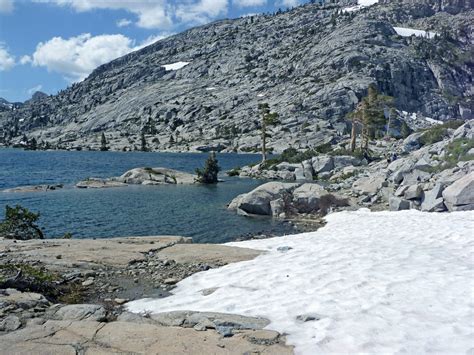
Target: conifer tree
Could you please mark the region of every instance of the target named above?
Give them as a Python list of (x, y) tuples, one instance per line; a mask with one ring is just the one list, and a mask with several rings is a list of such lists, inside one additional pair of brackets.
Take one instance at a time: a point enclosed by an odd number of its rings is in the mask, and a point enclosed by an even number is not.
[(270, 111), (269, 103), (263, 103), (258, 105), (259, 112), (261, 117), (261, 127), (262, 149), (262, 163), (265, 163), (267, 154), (266, 147), (266, 142), (267, 138), (271, 137), (267, 132), (267, 126), (273, 126), (279, 123), (278, 118), (278, 114)]
[(105, 135), (102, 131), (101, 140), (101, 144), (100, 151), (108, 151), (109, 149), (107, 145), (107, 140)]
[(198, 182), (206, 184), (212, 184), (218, 182), (218, 173), (220, 170), (216, 156), (215, 152), (211, 152), (211, 153), (206, 161), (204, 169), (196, 169), (197, 178)]

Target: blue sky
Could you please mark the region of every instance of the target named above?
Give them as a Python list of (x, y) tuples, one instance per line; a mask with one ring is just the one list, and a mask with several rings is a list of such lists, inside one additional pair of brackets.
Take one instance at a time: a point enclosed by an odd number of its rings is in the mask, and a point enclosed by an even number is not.
[(32, 93), (38, 90), (52, 94), (87, 76), (97, 66), (170, 34), (177, 33), (191, 27), (224, 18), (233, 18), (256, 13), (269, 12), (307, 2), (307, 0), (64, 0), (0, 0), (0, 96), (10, 101), (23, 101), (31, 97)]

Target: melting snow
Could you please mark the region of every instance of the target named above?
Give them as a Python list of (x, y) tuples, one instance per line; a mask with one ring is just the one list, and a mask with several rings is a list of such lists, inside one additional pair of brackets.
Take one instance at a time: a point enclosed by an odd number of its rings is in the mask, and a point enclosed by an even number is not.
[[(234, 243), (229, 244), (268, 251), (253, 260), (238, 263), (196, 274), (179, 283), (172, 296), (162, 299), (145, 299), (128, 303), (128, 309), (134, 312), (150, 311), (159, 312), (178, 310), (213, 311), (265, 317), (272, 321), (268, 328), (289, 334), (286, 340), (294, 345), (297, 354), (335, 353), (404, 353), (419, 354), (428, 352), (439, 353), (465, 353), (472, 349), (473, 318), (474, 306), (472, 301), (474, 284), (472, 270), (474, 263), (473, 246), (474, 212), (439, 213), (423, 213), (418, 211), (382, 212), (372, 213), (367, 210), (336, 213), (327, 217), (328, 224), (316, 232), (263, 240)], [(315, 312), (321, 319), (317, 321), (301, 322), (296, 316)], [(213, 287), (219, 289), (206, 297), (199, 291)]]
[(405, 37), (409, 37), (413, 35), (420, 37), (430, 38), (430, 39), (435, 37), (437, 33), (433, 32), (428, 32), (423, 30), (419, 30), (408, 28), (398, 27), (394, 27), (394, 29), (397, 33), (399, 35)]
[(181, 62), (175, 62), (177, 63), (163, 65), (162, 67), (164, 67), (166, 71), (173, 71), (178, 70), (190, 64), (190, 62), (183, 62), (179, 61)]
[(344, 9), (341, 10), (344, 12), (350, 12), (357, 11), (361, 9), (375, 4), (378, 3), (379, 0), (358, 0), (358, 5), (344, 8)]

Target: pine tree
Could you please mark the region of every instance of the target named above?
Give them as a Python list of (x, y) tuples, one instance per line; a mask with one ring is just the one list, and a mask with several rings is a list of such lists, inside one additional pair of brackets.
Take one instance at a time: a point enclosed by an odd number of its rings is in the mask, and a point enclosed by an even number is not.
[(100, 151), (108, 151), (109, 149), (107, 145), (107, 141), (104, 133), (102, 131), (101, 140), (101, 144)]
[(143, 131), (141, 134), (141, 151), (145, 152), (148, 151), (147, 143), (146, 139), (145, 134)]
[(172, 145), (176, 142), (175, 141), (173, 135), (170, 135), (169, 144)]
[(198, 182), (206, 184), (212, 184), (218, 182), (218, 173), (220, 170), (216, 156), (215, 152), (212, 152), (206, 161), (204, 169), (196, 169), (197, 178)]
[(278, 113), (270, 112), (270, 108), (268, 103), (263, 103), (258, 105), (258, 107), (261, 117), (261, 127), (262, 149), (262, 163), (265, 163), (267, 154), (266, 147), (266, 139), (271, 137), (267, 132), (267, 127), (270, 126), (275, 125), (279, 123), (278, 118)]

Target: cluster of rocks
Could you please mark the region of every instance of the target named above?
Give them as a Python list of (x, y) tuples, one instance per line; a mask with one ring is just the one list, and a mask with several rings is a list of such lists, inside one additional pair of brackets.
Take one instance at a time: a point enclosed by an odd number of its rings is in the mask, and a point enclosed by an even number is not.
[(0, 352), (12, 354), (60, 354), (79, 353), (83, 354), (96, 353), (106, 354), (127, 353), (152, 353), (159, 354), (204, 353), (222, 354), (235, 353), (255, 353), (268, 352), (274, 354), (288, 355), (293, 353), (291, 347), (285, 345), (285, 338), (276, 332), (262, 329), (270, 323), (266, 319), (219, 313), (192, 312), (188, 311), (141, 315), (125, 312), (112, 311), (99, 304), (78, 304), (64, 305), (51, 303), (39, 293), (21, 292), (14, 289), (6, 289), (0, 291)]
[(95, 178), (90, 178), (76, 184), (76, 187), (81, 188), (98, 188), (121, 187), (126, 186), (130, 184), (135, 185), (152, 185), (175, 184), (192, 184), (196, 183), (197, 179), (195, 175), (167, 168), (146, 168), (135, 168), (126, 172), (120, 176), (107, 179)]
[(16, 192), (20, 193), (25, 192), (29, 193), (30, 192), (39, 192), (54, 191), (60, 189), (61, 189), (65, 186), (62, 184), (50, 184), (46, 185), (38, 185), (24, 186), (6, 189), (1, 192)]
[(330, 209), (350, 205), (347, 200), (329, 193), (320, 185), (315, 183), (299, 183), (269, 182), (258, 187), (252, 191), (238, 196), (229, 204), (228, 208), (234, 210), (243, 215), (267, 215), (280, 218), (286, 218), (298, 215), (313, 214), (317, 213), (326, 214)]
[(310, 180), (328, 180), (338, 172), (348, 175), (354, 172), (356, 167), (368, 164), (367, 160), (358, 158), (348, 155), (330, 155), (322, 154), (303, 161), (300, 163), (294, 163), (282, 162), (274, 166), (270, 169), (262, 169), (261, 165), (249, 166), (244, 167), (239, 171), (239, 176), (244, 177), (249, 177), (276, 180), (301, 181)]
[[(263, 169), (260, 165), (242, 168), (240, 175), (270, 179), (297, 181), (290, 183), (265, 184), (248, 194), (239, 196), (230, 204), (230, 208), (235, 209), (242, 213), (271, 215), (276, 216), (288, 209), (293, 212), (288, 215), (300, 216), (308, 211), (318, 212), (318, 205), (311, 205), (309, 196), (317, 200), (323, 194), (331, 193), (347, 199), (351, 202), (349, 206), (340, 208), (369, 207), (375, 209), (389, 209), (393, 210), (412, 209), (433, 212), (468, 210), (474, 209), (474, 152), (472, 148), (461, 157), (453, 157), (452, 146), (459, 146), (464, 150), (474, 139), (474, 121), (470, 120), (456, 129), (447, 129), (446, 138), (433, 144), (424, 145), (420, 140), (428, 131), (414, 133), (405, 139), (398, 141), (379, 141), (371, 144), (370, 150), (383, 157), (397, 157), (393, 159), (379, 159), (372, 162), (354, 157), (329, 154), (321, 154), (297, 164), (291, 164), (284, 162)], [(297, 202), (299, 189), (306, 189), (303, 204)]]
[[(20, 107), (8, 104), (0, 114), (0, 134), (8, 144), (20, 144), (25, 133), (28, 139), (35, 138), (39, 146), (62, 149), (100, 149), (103, 132), (110, 150), (140, 150), (143, 133), (149, 150), (191, 151), (257, 151), (261, 144), (258, 117), (258, 103), (264, 101), (279, 115), (281, 123), (272, 129), (268, 147), (279, 153), (290, 145), (300, 149), (324, 143), (330, 137), (336, 139), (347, 130), (346, 115), (356, 107), (372, 82), (384, 94), (395, 97), (397, 109), (436, 119), (467, 118), (472, 117), (469, 88), (471, 75), (469, 61), (472, 42), (472, 12), (465, 1), (449, 0), (450, 6), (431, 6), (425, 2), (388, 0), (360, 11), (344, 12), (343, 8), (356, 1), (327, 1), (321, 6), (318, 1), (285, 12), (221, 21), (189, 30), (162, 40), (97, 68), (88, 78), (54, 95), (38, 95)], [(444, 34), (432, 39), (399, 36), (392, 26), (411, 27)], [(178, 70), (166, 70), (163, 65), (185, 61), (190, 63)]]
[[(156, 314), (135, 314), (125, 311), (124, 304), (131, 299), (147, 297), (159, 297), (164, 295), (163, 289), (172, 287), (182, 279), (194, 273), (234, 262), (252, 259), (261, 253), (254, 250), (217, 245), (192, 244), (190, 238), (174, 237), (138, 237), (134, 238), (115, 238), (103, 240), (42, 240), (16, 241), (0, 239), (0, 263), (11, 267), (0, 268), (0, 352), (20, 354), (36, 353), (41, 354), (62, 353), (155, 353), (159, 354), (202, 353), (226, 354), (231, 353), (257, 353), (292, 354), (292, 348), (285, 345), (285, 338), (276, 332), (262, 329), (270, 323), (265, 319), (218, 313), (204, 313), (187, 311)], [(49, 288), (62, 287), (62, 294), (51, 292), (42, 293), (37, 285), (24, 283), (22, 273), (35, 276)], [(213, 293), (216, 289), (201, 290), (204, 296)], [(71, 286), (68, 294), (64, 294), (67, 285)], [(28, 291), (31, 287), (37, 291)]]

